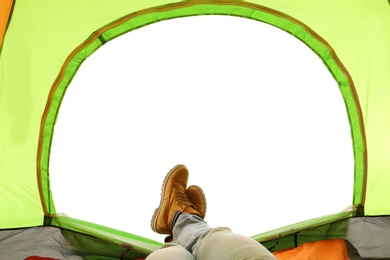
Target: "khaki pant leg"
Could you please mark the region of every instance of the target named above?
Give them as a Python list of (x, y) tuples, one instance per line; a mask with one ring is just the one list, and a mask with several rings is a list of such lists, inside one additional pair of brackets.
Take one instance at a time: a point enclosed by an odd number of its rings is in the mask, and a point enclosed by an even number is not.
[(213, 228), (201, 236), (194, 247), (193, 254), (197, 260), (209, 260), (213, 259), (234, 260), (240, 259), (241, 260), (274, 260), (276, 259), (270, 251), (269, 251), (263, 246), (252, 238), (234, 233), (228, 228), (221, 227), (219, 228)]
[(183, 246), (171, 243), (168, 243), (164, 245), (164, 246), (157, 250), (151, 253), (146, 259), (147, 260), (174, 260), (178, 259), (183, 260), (195, 260), (195, 259)]

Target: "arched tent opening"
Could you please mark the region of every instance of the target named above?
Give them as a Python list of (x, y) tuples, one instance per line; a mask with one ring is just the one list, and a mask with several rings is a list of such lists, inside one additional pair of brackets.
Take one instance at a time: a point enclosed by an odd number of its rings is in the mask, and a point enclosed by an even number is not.
[[(113, 39), (129, 31), (160, 20), (184, 16), (190, 16), (200, 14), (227, 14), (244, 17), (268, 23), (284, 30), (298, 38), (311, 48), (322, 60), (339, 83), (339, 86), (348, 110), (348, 114), (353, 123), (351, 129), (353, 137), (353, 146), (355, 151), (364, 150), (360, 148), (363, 144), (363, 138), (361, 134), (359, 107), (355, 102), (357, 102), (354, 92), (353, 84), (346, 71), (329, 44), (304, 24), (296, 20), (281, 13), (276, 12), (260, 6), (256, 6), (254, 10), (252, 6), (217, 6), (202, 6), (198, 9), (193, 9), (191, 5), (184, 5), (184, 7), (165, 7), (158, 11), (153, 9), (147, 10), (143, 13), (132, 14), (117, 21), (105, 27), (98, 31), (84, 43), (77, 48), (67, 60), (68, 64), (65, 63), (64, 72), (56, 82), (52, 89), (52, 98), (48, 100), (62, 100), (65, 92), (66, 88), (84, 59), (91, 54), (99, 47), (111, 39)], [(47, 111), (46, 125), (49, 121), (49, 131), (53, 131), (51, 119), (56, 119), (60, 103), (47, 103), (51, 106)], [(354, 157), (355, 161), (355, 174), (364, 176), (364, 153), (355, 153)], [(360, 178), (355, 178), (355, 194), (352, 204), (360, 204), (362, 197), (362, 189), (365, 183), (357, 181)], [(42, 152), (41, 163), (47, 162), (49, 154), (45, 154), (44, 149)], [(342, 218), (350, 216), (354, 211), (347, 211), (342, 213)], [(47, 206), (49, 211), (53, 206), (50, 202)], [(50, 146), (50, 144), (45, 145), (45, 137), (43, 139), (43, 146)], [(76, 61), (81, 63), (76, 66), (72, 64)], [(40, 169), (48, 169), (46, 165)], [(341, 218), (337, 214), (336, 219)], [(51, 142), (51, 138), (46, 140)]]
[[(312, 49), (323, 61), (337, 81), (345, 103), (351, 127), (355, 163), (353, 205), (352, 210), (258, 235), (254, 238), (276, 250), (323, 238), (342, 237), (354, 230), (356, 238), (360, 230), (352, 227), (357, 221), (366, 225), (364, 216), (378, 215), (383, 216), (388, 214), (389, 209), (383, 198), (389, 182), (388, 167), (383, 159), (389, 154), (389, 130), (386, 87), (389, 83), (387, 55), (390, 38), (387, 25), (390, 21), (388, 13), (388, 1), (350, 5), (339, 1), (312, 4), (297, 2), (286, 4), (271, 2), (263, 5), (240, 1), (207, 1), (165, 2), (157, 6), (149, 1), (140, 3), (122, 3), (117, 6), (102, 2), (92, 8), (87, 3), (55, 2), (42, 6), (25, 3), (15, 4), (11, 1), (7, 1), (12, 7), (2, 46), (0, 78), (2, 85), (0, 109), (2, 115), (0, 142), (3, 154), (0, 169), (3, 179), (3, 196), (7, 202), (2, 205), (3, 212), (10, 212), (1, 217), (2, 229), (43, 225), (60, 227), (62, 232), (77, 231), (129, 249), (133, 257), (154, 251), (160, 244), (143, 238), (83, 221), (57, 215), (51, 195), (48, 170), (52, 135), (58, 111), (68, 85), (83, 61), (103, 44), (127, 32), (154, 22), (173, 18), (205, 14), (219, 14), (245, 17), (273, 25), (294, 35)], [(371, 251), (360, 245), (367, 257), (384, 257), (388, 251), (382, 239)], [(363, 39), (379, 39), (374, 46)], [(385, 227), (387, 219), (383, 217), (380, 227)], [(375, 234), (385, 234), (382, 229), (376, 229)], [(27, 16), (35, 22), (25, 24)], [(365, 243), (374, 241), (366, 238)], [(73, 19), (67, 19), (71, 13)]]
[[(38, 157), (40, 162), (40, 175), (46, 176), (48, 167), (49, 151), (51, 140), (51, 133), (47, 139), (42, 133), (52, 132), (57, 115), (60, 103), (67, 87), (82, 62), (98, 48), (108, 41), (132, 30), (157, 21), (177, 17), (201, 14), (226, 14), (245, 17), (264, 22), (278, 27), (288, 32), (304, 42), (321, 58), (339, 83), (339, 87), (343, 96), (351, 123), (351, 129), (355, 154), (355, 179), (353, 204), (359, 205), (364, 202), (364, 191), (365, 161), (364, 136), (360, 108), (351, 78), (336, 54), (328, 43), (303, 23), (287, 15), (262, 6), (241, 3), (234, 5), (206, 5), (191, 3), (186, 3), (149, 9), (126, 16), (98, 30), (86, 41), (75, 49), (66, 61), (63, 68), (51, 90), (43, 120), (41, 135), (42, 141), (41, 147), (47, 149), (39, 149)], [(49, 214), (54, 213), (54, 207), (47, 184), (42, 186), (45, 203), (44, 207)]]
[[(179, 162), (185, 162), (191, 173), (190, 182), (201, 185), (207, 194), (209, 208), (207, 220), (210, 225), (224, 225), (249, 236), (315, 217), (337, 213), (352, 204), (353, 154), (347, 113), (336, 82), (318, 57), (297, 39), (269, 25), (248, 19), (225, 16), (197, 16), (160, 22), (127, 34), (105, 45), (84, 62), (71, 84), (63, 101), (56, 125), (51, 151), (51, 185), (57, 210), (77, 218), (91, 220), (95, 222), (161, 241), (161, 236), (153, 234), (149, 227), (150, 215), (160, 191), (161, 180), (166, 170)], [(245, 223), (236, 222), (246, 210)], [(156, 46), (154, 39), (164, 39)], [(119, 210), (129, 200), (126, 210)], [(73, 193), (69, 195), (69, 182)], [(110, 221), (114, 214), (116, 222)]]

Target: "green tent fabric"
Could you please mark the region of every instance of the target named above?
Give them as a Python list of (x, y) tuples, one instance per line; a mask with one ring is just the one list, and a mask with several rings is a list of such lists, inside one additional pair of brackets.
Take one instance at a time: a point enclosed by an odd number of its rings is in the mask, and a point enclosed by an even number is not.
[(347, 109), (353, 143), (355, 167), (351, 210), (297, 224), (255, 237), (259, 241), (271, 240), (282, 235), (287, 237), (295, 232), (290, 230), (305, 230), (311, 227), (325, 225), (353, 217), (380, 216), (390, 215), (389, 193), (390, 179), (390, 111), (389, 107), (390, 85), (390, 6), (387, 0), (367, 1), (310, 1), (296, 0), (288, 1), (254, 0), (250, 1), (226, 0), (172, 1), (168, 0), (120, 1), (9, 1), (2, 1), (0, 13), (0, 116), (0, 194), (1, 200), (0, 229), (35, 227), (44, 225), (60, 227), (82, 233), (91, 234), (120, 245), (125, 241), (146, 254), (158, 248), (159, 243), (133, 235), (113, 230), (93, 224), (57, 215), (50, 188), (49, 168), (50, 148), (57, 115), (68, 85), (84, 60), (105, 43), (135, 29), (163, 20), (196, 15), (228, 15), (242, 17), (268, 23), (295, 36), (312, 49), (322, 60), (337, 81)]

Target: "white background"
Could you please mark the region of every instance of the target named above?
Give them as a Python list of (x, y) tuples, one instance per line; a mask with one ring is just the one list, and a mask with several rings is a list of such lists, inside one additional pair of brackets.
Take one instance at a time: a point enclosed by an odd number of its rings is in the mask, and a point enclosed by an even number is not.
[(341, 211), (352, 203), (353, 155), (350, 131), (344, 103), (335, 81), (320, 59), (302, 42), (283, 31), (263, 23), (243, 18), (219, 16), (199, 16), (159, 22), (134, 31), (107, 43), (84, 62), (68, 89), (60, 110), (55, 128), (50, 159), (51, 186), (57, 211), (68, 215), (160, 241), (164, 237), (154, 233), (149, 226), (152, 215), (159, 202), (162, 182), (167, 172), (178, 163), (185, 164), (190, 172), (189, 185), (196, 184), (202, 187), (207, 197), (208, 205), (206, 220), (211, 226), (229, 226), (236, 232), (250, 236), (304, 220)]

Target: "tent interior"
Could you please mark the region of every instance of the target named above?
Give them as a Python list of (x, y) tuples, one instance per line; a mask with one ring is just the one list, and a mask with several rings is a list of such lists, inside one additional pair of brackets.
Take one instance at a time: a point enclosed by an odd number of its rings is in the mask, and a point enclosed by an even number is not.
[[(320, 243), (332, 241), (342, 244), (339, 259), (390, 259), (390, 207), (387, 202), (389, 197), (390, 167), (386, 159), (390, 152), (390, 129), (387, 88), (390, 84), (388, 55), (390, 43), (390, 5), (388, 1), (345, 3), (333, 0), (326, 4), (315, 0), (312, 4), (296, 0), (286, 4), (260, 0), (246, 1), (146, 1), (139, 3), (101, 1), (91, 9), (91, 3), (74, 1), (37, 4), (8, 0), (0, 3), (0, 157), (1, 195), (0, 238), (0, 259), (143, 259), (161, 247), (162, 243), (136, 232), (129, 232), (115, 227), (115, 217), (112, 225), (98, 222), (61, 213), (61, 203), (56, 203), (58, 196), (65, 200), (71, 198), (72, 186), (76, 192), (76, 184), (92, 185), (94, 176), (80, 177), (84, 170), (80, 167), (67, 177), (71, 181), (64, 186), (61, 175), (73, 171), (77, 159), (84, 155), (75, 151), (68, 161), (57, 153), (59, 139), (73, 147), (83, 142), (83, 137), (70, 143), (57, 127), (62, 124), (61, 118), (71, 99), (74, 83), (88, 63), (107, 46), (130, 34), (167, 22), (206, 15), (229, 17), (267, 25), (292, 38), (311, 51), (329, 73), (338, 92), (348, 129), (351, 164), (349, 170), (339, 170), (323, 190), (344, 196), (330, 186), (337, 186), (337, 175), (347, 174), (351, 185), (343, 190), (349, 193), (347, 209), (293, 222), (289, 216), (294, 209), (294, 201), (287, 203), (293, 208), (281, 210), (280, 214), (289, 224), (279, 228), (257, 231), (252, 237), (271, 251), (279, 259), (297, 259), (290, 256), (306, 251), (306, 259), (330, 259), (321, 250), (336, 252), (334, 244)], [(216, 101), (222, 90), (217, 89), (215, 98), (210, 92), (210, 109), (216, 104), (230, 113), (228, 120), (237, 112), (236, 120), (242, 125), (242, 136), (253, 126), (249, 124), (256, 115), (243, 116), (246, 110)], [(271, 201), (265, 214), (258, 204), (254, 215), (255, 221), (262, 222), (262, 214), (272, 215), (272, 207), (282, 208), (283, 204)], [(75, 121), (78, 112), (80, 123), (75, 124), (75, 135), (80, 134), (88, 116), (78, 111), (70, 118)], [(120, 195), (109, 199), (120, 200), (129, 208), (136, 195), (130, 193), (130, 199)], [(93, 97), (97, 92), (96, 85), (92, 83), (81, 103), (88, 104), (88, 96)], [(277, 106), (286, 105), (284, 116), (293, 111), (292, 104), (289, 108), (286, 101), (278, 100)], [(252, 192), (255, 202), (265, 196), (255, 188)], [(221, 147), (227, 139), (237, 140), (242, 137), (230, 134), (217, 145)], [(149, 106), (161, 108), (161, 112), (167, 114), (158, 103), (149, 102)], [(56, 163), (53, 154), (65, 163), (54, 168)], [(119, 127), (116, 119), (109, 122), (111, 128)], [(324, 181), (331, 168), (321, 173)], [(57, 193), (66, 185), (65, 195)], [(123, 214), (123, 209), (119, 209), (113, 216)], [(229, 128), (217, 120), (214, 124)], [(198, 96), (208, 96), (207, 89)], [(326, 201), (316, 206), (325, 208)], [(326, 106), (317, 100), (317, 107)], [(334, 168), (338, 163), (327, 161)], [(179, 142), (185, 141), (190, 136), (184, 136)], [(212, 40), (204, 46), (211, 48)], [(325, 125), (325, 118), (317, 115)], [(262, 108), (248, 107), (254, 111)], [(26, 18), (33, 22), (26, 25)], [(142, 47), (133, 51), (142, 52)], [(211, 145), (208, 139), (204, 146)], [(106, 84), (117, 84), (114, 80)], [(129, 218), (129, 222), (140, 223)], [(287, 150), (292, 154), (296, 149)], [(233, 55), (225, 53), (225, 58)], [(104, 112), (96, 116), (102, 118)], [(294, 138), (291, 132), (289, 140)], [(210, 83), (217, 85), (220, 81)], [(198, 102), (206, 102), (199, 98)], [(238, 52), (231, 48), (232, 53)]]
[[(94, 224), (64, 217), (64, 222), (68, 222), (70, 229), (50, 226), (2, 230), (0, 234), (0, 247), (2, 254), (1, 259), (28, 259), (32, 260), (65, 259), (77, 260), (86, 259), (145, 259), (150, 252), (158, 249), (162, 244), (154, 241)], [(277, 259), (329, 259), (328, 255), (323, 252), (331, 251), (335, 253), (331, 259), (349, 259), (353, 260), (366, 259), (389, 259), (390, 217), (355, 217), (338, 220), (333, 220), (329, 223), (310, 227), (303, 225), (301, 231), (283, 228), (278, 230), (253, 237), (276, 255)], [(301, 250), (300, 247), (324, 241), (341, 241), (346, 241), (345, 247), (341, 251), (339, 247), (328, 246)], [(291, 250), (298, 249), (300, 250), (286, 256), (275, 254), (287, 248)], [(62, 216), (59, 216), (60, 223)], [(301, 253), (307, 250), (308, 253)], [(295, 223), (294, 228), (298, 228)]]

